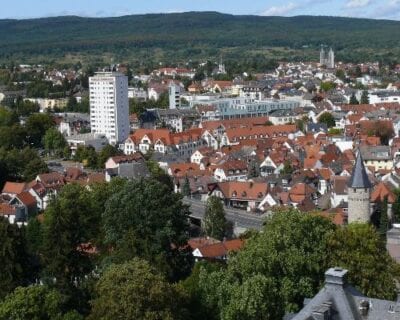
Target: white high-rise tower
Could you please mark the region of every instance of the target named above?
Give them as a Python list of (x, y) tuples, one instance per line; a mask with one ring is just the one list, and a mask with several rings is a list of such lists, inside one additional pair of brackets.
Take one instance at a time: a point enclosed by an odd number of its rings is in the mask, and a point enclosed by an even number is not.
[(104, 134), (108, 139), (110, 143), (114, 145), (125, 140), (129, 135), (130, 131), (129, 126), (129, 114), (128, 91), (128, 80), (126, 76), (120, 73), (112, 72), (100, 72), (89, 78), (90, 98), (90, 111), (91, 133)]

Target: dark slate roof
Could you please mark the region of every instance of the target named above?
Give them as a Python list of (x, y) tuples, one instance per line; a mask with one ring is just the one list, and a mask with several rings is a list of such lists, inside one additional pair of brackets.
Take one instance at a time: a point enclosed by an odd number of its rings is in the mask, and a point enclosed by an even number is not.
[(325, 285), (316, 296), (311, 299), (306, 301), (304, 308), (297, 314), (293, 318), (291, 314), (287, 319), (298, 320), (315, 320), (319, 319), (340, 320), (393, 320), (400, 319), (400, 304), (397, 302), (385, 300), (374, 299), (364, 296), (353, 287), (347, 284), (346, 279), (347, 270), (336, 268), (330, 268), (325, 275)]
[(371, 183), (369, 179), (363, 162), (362, 156), (360, 150), (357, 155), (356, 163), (353, 169), (351, 177), (349, 181), (348, 186), (352, 188), (371, 188)]

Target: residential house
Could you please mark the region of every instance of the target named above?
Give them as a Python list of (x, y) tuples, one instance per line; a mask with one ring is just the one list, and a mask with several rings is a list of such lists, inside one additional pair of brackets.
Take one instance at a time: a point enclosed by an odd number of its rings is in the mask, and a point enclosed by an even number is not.
[(214, 172), (214, 176), (216, 180), (220, 182), (227, 181), (243, 181), (247, 180), (248, 170), (248, 165), (246, 161), (240, 160), (228, 160), (221, 164), (217, 165), (213, 168)]
[(348, 176), (333, 176), (331, 180), (331, 207), (334, 208), (339, 206), (342, 204), (347, 204), (348, 202), (348, 198), (347, 185), (350, 177)]
[(39, 211), (46, 209), (49, 203), (54, 196), (56, 196), (65, 184), (65, 177), (59, 173), (55, 172), (50, 172), (52, 173), (47, 173), (38, 175), (35, 180), (30, 187), (29, 192), (36, 200)]
[(231, 240), (227, 240), (222, 242), (212, 242), (208, 241), (203, 245), (199, 244), (199, 241), (194, 242), (189, 240), (189, 245), (197, 246), (192, 252), (193, 255), (196, 261), (203, 260), (220, 260), (224, 261), (228, 259), (230, 253), (239, 251), (243, 245), (243, 240), (239, 239), (235, 239)]
[(361, 154), (364, 161), (364, 165), (368, 167), (373, 167), (377, 171), (381, 169), (390, 170), (393, 168), (393, 158), (391, 154), (391, 150), (389, 146), (379, 145), (381, 146), (361, 146), (360, 149)]
[(223, 200), (225, 205), (229, 207), (239, 208), (248, 211), (261, 210), (266, 204), (269, 199), (265, 199), (268, 194), (268, 184), (264, 182), (240, 181), (227, 181), (225, 182), (220, 182), (213, 186), (209, 194), (211, 196), (217, 196)]

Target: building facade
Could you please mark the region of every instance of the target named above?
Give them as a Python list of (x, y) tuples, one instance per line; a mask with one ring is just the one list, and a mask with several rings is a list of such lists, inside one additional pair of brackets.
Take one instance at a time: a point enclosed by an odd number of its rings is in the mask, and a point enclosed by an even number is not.
[(171, 82), (169, 86), (169, 108), (172, 109), (176, 109), (181, 107), (181, 92), (182, 90), (180, 86), (172, 82)]
[(102, 134), (106, 136), (110, 144), (116, 144), (125, 141), (129, 135), (130, 131), (129, 126), (129, 114), (128, 91), (128, 78), (122, 74), (114, 72), (99, 72), (94, 76), (89, 78), (90, 98), (90, 112), (91, 132), (94, 134)]
[[(276, 100), (272, 99), (264, 100), (256, 100), (248, 98), (239, 97), (235, 98), (228, 98), (208, 101), (207, 104), (214, 107), (220, 113), (220, 118), (224, 120), (229, 119), (251, 117), (261, 117), (268, 116), (272, 111), (281, 110), (293, 110), (300, 107), (300, 103), (296, 101), (284, 100)], [(192, 101), (191, 106), (193, 107), (204, 104), (204, 102), (196, 101)]]

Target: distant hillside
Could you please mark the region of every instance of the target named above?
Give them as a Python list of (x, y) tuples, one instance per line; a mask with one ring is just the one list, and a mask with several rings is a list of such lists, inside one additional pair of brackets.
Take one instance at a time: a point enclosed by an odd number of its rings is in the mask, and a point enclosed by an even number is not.
[(160, 57), (183, 59), (190, 57), (218, 56), (221, 50), (235, 55), (246, 57), (246, 52), (242, 49), (255, 50), (266, 48), (291, 48), (295, 54), (303, 55), (308, 49), (317, 50), (321, 43), (334, 47), (342, 58), (352, 58), (354, 52), (372, 58), (383, 56), (387, 58), (396, 58), (400, 41), (400, 22), (396, 21), (330, 17), (303, 16), (289, 17), (238, 16), (209, 12), (189, 12), (187, 13), (136, 15), (113, 18), (84, 18), (72, 16), (23, 20), (0, 20), (0, 60), (25, 58), (29, 59), (38, 58), (42, 59), (63, 57), (67, 54), (84, 56), (103, 55), (108, 54), (117, 58), (156, 55)]

